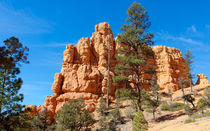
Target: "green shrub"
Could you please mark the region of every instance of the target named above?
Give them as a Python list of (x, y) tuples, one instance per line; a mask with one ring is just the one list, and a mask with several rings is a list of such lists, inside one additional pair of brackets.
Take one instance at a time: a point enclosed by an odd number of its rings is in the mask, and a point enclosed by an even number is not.
[(152, 109), (146, 109), (145, 111), (149, 113), (153, 113)]
[(148, 123), (145, 119), (143, 114), (142, 111), (138, 111), (134, 117), (133, 122), (133, 131), (144, 131), (148, 130)]
[(207, 102), (205, 98), (202, 98), (198, 100), (196, 108), (200, 111), (202, 112), (203, 115), (204, 113), (204, 111), (207, 107)]
[(161, 106), (161, 110), (166, 111), (178, 111), (184, 109), (185, 105), (186, 104), (180, 103), (171, 103), (170, 106), (167, 102), (163, 102)]
[(169, 111), (170, 109), (170, 108), (167, 102), (163, 102), (161, 106), (161, 110), (165, 111)]
[(185, 119), (185, 124), (195, 122), (197, 120), (193, 119), (187, 119), (186, 121)]
[(193, 111), (188, 104), (186, 106), (185, 104), (184, 110), (185, 108), (185, 113), (189, 116), (193, 115)]
[(204, 115), (198, 114), (194, 114), (190, 117), (194, 119), (202, 118)]
[(95, 119), (94, 121), (92, 114), (89, 113), (87, 109), (85, 109), (85, 105), (83, 99), (72, 99), (64, 104), (60, 111), (56, 114), (55, 119), (56, 123), (57, 121), (56, 130), (60, 131), (63, 130), (71, 130), (78, 131), (82, 129), (87, 130), (89, 126), (91, 126), (95, 123)]
[(205, 117), (210, 117), (210, 111), (206, 111), (204, 114)]

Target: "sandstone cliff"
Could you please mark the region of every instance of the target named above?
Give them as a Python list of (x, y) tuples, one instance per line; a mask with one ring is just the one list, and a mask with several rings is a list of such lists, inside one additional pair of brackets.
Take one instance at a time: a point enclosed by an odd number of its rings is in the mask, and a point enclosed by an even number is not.
[[(114, 76), (114, 66), (116, 65), (116, 61), (114, 56), (119, 45), (117, 45), (115, 41), (109, 24), (105, 22), (95, 26), (95, 32), (93, 33), (91, 38), (81, 38), (77, 45), (68, 44), (64, 52), (63, 63), (61, 73), (56, 73), (54, 77), (54, 82), (52, 86), (53, 95), (47, 96), (43, 105), (38, 107), (38, 112), (44, 109), (42, 107), (46, 107), (51, 115), (52, 119), (54, 114), (61, 108), (64, 103), (71, 99), (83, 98), (86, 104), (89, 111), (94, 111), (98, 102), (98, 98), (101, 96), (105, 96), (106, 92), (108, 74), (107, 70), (108, 44), (110, 44), (111, 60), (111, 68), (110, 72), (111, 77)], [(158, 83), (163, 91), (168, 91), (168, 89), (175, 91), (179, 89), (177, 82), (179, 77), (181, 76), (185, 77), (184, 70), (184, 61), (181, 53), (179, 49), (172, 48), (163, 46), (156, 46), (151, 48), (155, 54), (155, 58), (151, 63), (157, 67), (157, 77)], [(110, 84), (110, 99), (114, 99), (114, 93), (116, 89), (115, 85)], [(144, 77), (149, 81), (151, 76)]]

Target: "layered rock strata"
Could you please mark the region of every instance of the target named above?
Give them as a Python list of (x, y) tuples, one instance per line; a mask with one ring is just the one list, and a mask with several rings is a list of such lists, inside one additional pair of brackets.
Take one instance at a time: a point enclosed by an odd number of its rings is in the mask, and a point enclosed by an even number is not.
[[(114, 68), (117, 63), (114, 56), (117, 50), (120, 46), (117, 44), (113, 38), (113, 34), (109, 24), (105, 22), (95, 26), (95, 32), (93, 33), (91, 38), (81, 38), (77, 45), (68, 44), (64, 52), (63, 63), (61, 73), (56, 73), (54, 77), (54, 82), (52, 86), (53, 95), (47, 96), (43, 105), (38, 107), (37, 112), (41, 111), (45, 106), (48, 110), (53, 120), (53, 115), (62, 107), (64, 103), (72, 99), (83, 98), (86, 104), (89, 111), (94, 111), (98, 102), (99, 96), (106, 96), (108, 75), (110, 73), (110, 77), (114, 76)], [(181, 53), (179, 49), (162, 46), (151, 47), (155, 54), (155, 59), (151, 60), (149, 63), (157, 67), (156, 70), (157, 79), (158, 83), (163, 91), (168, 91), (168, 89), (175, 91), (180, 88), (177, 83), (179, 77), (185, 77), (184, 72), (184, 60)], [(116, 87), (112, 84), (110, 84), (109, 95), (110, 93), (110, 99), (114, 99), (114, 94)], [(107, 65), (108, 52), (108, 48), (110, 48), (110, 53), (111, 57), (110, 61), (110, 72), (108, 72)], [(152, 75), (144, 75), (144, 79), (148, 81), (151, 79)], [(149, 84), (144, 84), (148, 86), (144, 88), (148, 88)]]

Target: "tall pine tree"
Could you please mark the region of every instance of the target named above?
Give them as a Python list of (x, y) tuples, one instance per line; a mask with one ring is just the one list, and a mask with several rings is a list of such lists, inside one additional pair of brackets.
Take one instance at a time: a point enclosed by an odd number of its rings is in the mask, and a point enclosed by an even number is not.
[(192, 64), (195, 62), (193, 61), (194, 57), (191, 52), (191, 50), (186, 50), (186, 52), (184, 56), (186, 69), (185, 68), (186, 77), (188, 81), (190, 84), (191, 91), (192, 93), (192, 88), (193, 82), (194, 74), (192, 74)]
[[(17, 115), (22, 112), (23, 107), (20, 103), (23, 99), (23, 94), (19, 94), (18, 90), (19, 91), (21, 87), (23, 82), (22, 79), (17, 77), (17, 76), (20, 72), (20, 67), (22, 63), (29, 63), (27, 59), (29, 49), (21, 44), (17, 38), (13, 37), (10, 38), (4, 41), (4, 43), (0, 48), (0, 124), (1, 122), (0, 127), (1, 129), (12, 130), (11, 128), (17, 121), (10, 122), (7, 120), (11, 120), (10, 118)], [(10, 125), (7, 124), (10, 123)]]
[(156, 119), (155, 114), (157, 111), (157, 109), (160, 105), (160, 95), (159, 93), (160, 87), (157, 82), (156, 76), (154, 74), (150, 82), (151, 84), (151, 91), (152, 92), (148, 93), (147, 97), (145, 97), (146, 102), (147, 104), (147, 108), (151, 109), (153, 114), (153, 118)]
[(126, 84), (127, 88), (131, 82), (134, 86), (138, 94), (138, 101), (137, 99), (139, 109), (141, 109), (141, 105), (140, 104), (142, 99), (141, 92), (142, 88), (143, 90), (143, 77), (142, 77), (145, 72), (146, 61), (153, 55), (153, 53), (149, 45), (153, 45), (154, 42), (152, 41), (153, 35), (153, 33), (150, 33), (149, 28), (151, 24), (149, 20), (149, 18), (148, 14), (144, 8), (138, 3), (134, 2), (127, 11), (128, 17), (126, 21), (127, 23), (122, 25), (121, 29), (123, 32), (117, 36), (118, 43), (122, 45), (117, 54), (116, 57), (117, 61), (121, 64), (116, 65), (115, 70), (116, 76), (112, 78), (114, 82), (120, 84)]

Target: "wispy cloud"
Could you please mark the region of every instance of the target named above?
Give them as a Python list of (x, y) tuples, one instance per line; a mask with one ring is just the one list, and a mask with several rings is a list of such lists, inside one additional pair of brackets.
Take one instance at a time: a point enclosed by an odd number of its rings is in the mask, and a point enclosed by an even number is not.
[(187, 28), (188, 33), (189, 32), (193, 32), (193, 33), (197, 32), (197, 29), (195, 25), (191, 25), (193, 26)]
[(176, 40), (187, 43), (191, 44), (196, 45), (202, 46), (204, 44), (202, 42), (194, 40), (190, 38), (178, 37), (174, 37), (174, 40)]
[(188, 44), (197, 45), (201, 46), (204, 45), (203, 42), (195, 40), (194, 40), (191, 38), (186, 38), (182, 36), (176, 36), (172, 35), (167, 32), (160, 32), (156, 33), (157, 37), (156, 35), (157, 38), (165, 41), (180, 42)]
[(31, 45), (31, 47), (64, 47), (68, 44), (64, 42), (65, 43), (55, 43), (43, 44)]
[(51, 42), (44, 44), (32, 44), (31, 47), (41, 47), (46, 48), (44, 47), (48, 48), (46, 47), (53, 47), (51, 48), (56, 47), (64, 47), (68, 44), (72, 44), (75, 45), (79, 42), (77, 41), (73, 41), (75, 42)]
[(50, 32), (52, 29), (51, 23), (45, 20), (41, 19), (37, 17), (32, 13), (30, 9), (14, 9), (12, 5), (6, 1), (1, 1), (0, 4), (0, 33), (7, 33), (11, 34), (15, 33), (22, 34), (26, 34), (43, 33)]

